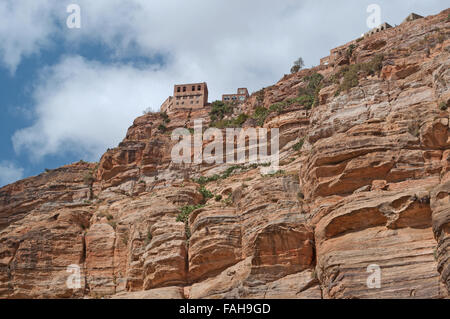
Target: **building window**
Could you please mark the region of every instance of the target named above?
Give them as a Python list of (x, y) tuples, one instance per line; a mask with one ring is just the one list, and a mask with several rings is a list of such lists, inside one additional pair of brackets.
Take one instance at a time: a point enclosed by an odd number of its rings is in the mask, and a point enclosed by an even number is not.
[(177, 92), (180, 92), (181, 90), (181, 88), (179, 87), (177, 87)]
[(183, 104), (184, 104), (184, 100), (183, 102), (180, 103)]
[(177, 102), (176, 105), (179, 105), (179, 102)]
[(183, 92), (186, 92), (186, 87), (183, 87)]
[(195, 86), (192, 86), (192, 91), (195, 91)]
[(245, 97), (243, 96), (241, 96), (239, 97), (240, 101), (244, 101), (245, 99)]
[(200, 92), (201, 88), (201, 85), (198, 85), (198, 89)]
[(191, 104), (193, 104), (193, 101), (191, 101)]

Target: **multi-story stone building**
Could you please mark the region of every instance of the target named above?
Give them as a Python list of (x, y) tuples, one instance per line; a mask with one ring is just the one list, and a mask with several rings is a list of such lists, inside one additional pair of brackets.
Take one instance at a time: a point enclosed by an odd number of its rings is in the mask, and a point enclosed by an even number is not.
[(161, 106), (161, 111), (166, 112), (178, 108), (186, 108), (197, 109), (205, 107), (208, 103), (208, 90), (207, 85), (204, 81), (203, 83), (181, 84), (174, 86), (174, 93), (172, 98), (172, 96), (166, 99), (166, 100)]
[(243, 103), (248, 99), (249, 95), (247, 88), (238, 88), (237, 93), (238, 94), (226, 94), (222, 95), (222, 101), (228, 103)]

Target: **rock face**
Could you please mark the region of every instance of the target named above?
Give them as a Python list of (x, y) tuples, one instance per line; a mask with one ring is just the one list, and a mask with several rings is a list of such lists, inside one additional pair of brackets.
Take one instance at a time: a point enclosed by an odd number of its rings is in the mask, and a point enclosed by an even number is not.
[[(286, 76), (276, 84), (252, 95), (245, 105), (235, 108), (234, 116), (243, 112), (250, 115), (260, 107), (282, 106), (263, 119), (264, 128), (280, 128), (280, 172), (264, 176), (256, 166), (214, 164), (208, 165), (174, 164), (171, 160), (171, 131), (179, 127), (192, 128), (194, 119), (203, 118), (206, 126), (210, 121), (208, 108), (201, 110), (178, 109), (168, 114), (147, 114), (135, 120), (122, 143), (104, 154), (98, 165), (80, 162), (27, 179), (0, 189), (0, 298), (375, 298), (447, 298), (450, 290), (450, 131), (449, 127), (450, 73), (449, 9), (437, 15), (411, 21), (332, 50), (327, 64)], [(296, 97), (314, 84), (312, 79), (319, 79), (320, 85), (315, 87), (313, 107)], [(69, 265), (77, 265), (80, 270), (80, 287), (68, 287)], [(197, 177), (215, 176), (199, 186)], [(255, 118), (244, 123), (244, 127), (257, 123)], [(371, 281), (378, 273), (379, 285)], [(187, 209), (189, 214), (179, 214)]]

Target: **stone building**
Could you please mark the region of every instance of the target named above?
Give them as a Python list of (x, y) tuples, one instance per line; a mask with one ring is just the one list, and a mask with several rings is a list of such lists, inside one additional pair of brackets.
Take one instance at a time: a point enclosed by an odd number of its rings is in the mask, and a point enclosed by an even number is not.
[(423, 16), (413, 13), (409, 14), (411, 15), (408, 15), (402, 23), (404, 23), (419, 19), (423, 18)]
[(174, 86), (174, 92), (173, 96), (168, 97), (165, 102), (161, 106), (161, 111), (166, 112), (178, 108), (184, 108), (199, 109), (205, 107), (208, 103), (208, 90), (207, 85), (204, 81), (203, 83), (179, 84)]
[(249, 98), (249, 94), (247, 88), (238, 88), (237, 93), (235, 94), (226, 94), (222, 95), (222, 102), (231, 103), (235, 102), (236, 103), (243, 103)]
[(379, 32), (386, 30), (393, 27), (391, 25), (385, 22), (379, 26), (371, 30), (364, 34), (365, 37), (368, 36), (372, 35)]

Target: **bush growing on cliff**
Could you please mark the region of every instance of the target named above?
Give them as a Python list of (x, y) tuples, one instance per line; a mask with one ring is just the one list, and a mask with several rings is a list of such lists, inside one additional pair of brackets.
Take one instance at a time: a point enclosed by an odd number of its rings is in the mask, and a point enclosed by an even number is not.
[(225, 116), (233, 113), (233, 108), (228, 104), (221, 101), (216, 101), (211, 104), (211, 110), (209, 114), (210, 116), (211, 122), (214, 122), (218, 120), (222, 120)]
[(198, 209), (205, 207), (205, 205), (201, 204), (199, 205), (189, 205), (181, 207), (180, 210), (181, 211), (178, 215), (176, 219), (177, 222), (187, 222), (189, 217), (192, 212)]
[(300, 151), (304, 143), (304, 139), (301, 139), (300, 141), (293, 146), (294, 151)]
[(167, 128), (164, 124), (160, 124), (158, 127), (158, 130), (164, 133), (165, 131), (166, 133)]
[(384, 59), (384, 55), (377, 55), (366, 63), (362, 63), (354, 64), (347, 66), (343, 67), (335, 76), (339, 78), (344, 77), (338, 89), (335, 94), (335, 96), (339, 95), (341, 91), (349, 91), (350, 89), (359, 85), (359, 77), (360, 73), (373, 76), (374, 75), (379, 74), (382, 69), (382, 63)]
[(257, 107), (254, 112), (252, 118), (256, 120), (258, 126), (263, 126), (264, 123), (267, 117), (270, 113), (270, 112), (267, 108), (260, 106), (261, 107)]
[(226, 120), (224, 120), (224, 119), (213, 122), (210, 123), (210, 127), (215, 127), (220, 129), (227, 128), (237, 128), (242, 127), (242, 126), (246, 121), (249, 117), (247, 114), (243, 113), (234, 118)]
[(294, 61), (292, 68), (291, 67), (291, 71), (290, 69), (291, 74), (296, 73), (301, 70), (304, 66), (304, 62), (302, 58), (301, 57)]
[(203, 203), (206, 203), (208, 199), (213, 198), (214, 196), (214, 194), (210, 191), (205, 188), (205, 186), (201, 186), (199, 190), (203, 198)]
[(260, 90), (255, 93), (256, 99), (257, 104), (259, 105), (263, 104), (265, 95), (265, 90), (264, 88)]
[(310, 109), (314, 106), (318, 104), (319, 98), (319, 93), (322, 86), (323, 77), (320, 73), (315, 73), (306, 77), (302, 80), (307, 83), (306, 87), (300, 87), (298, 90), (298, 97), (296, 102), (304, 106), (308, 109)]
[(83, 180), (86, 185), (88, 185), (92, 184), (95, 180), (93, 176), (92, 172), (91, 172), (84, 174)]
[(165, 112), (161, 112), (160, 115), (163, 120), (164, 123), (166, 124), (170, 123), (170, 119), (167, 113)]

